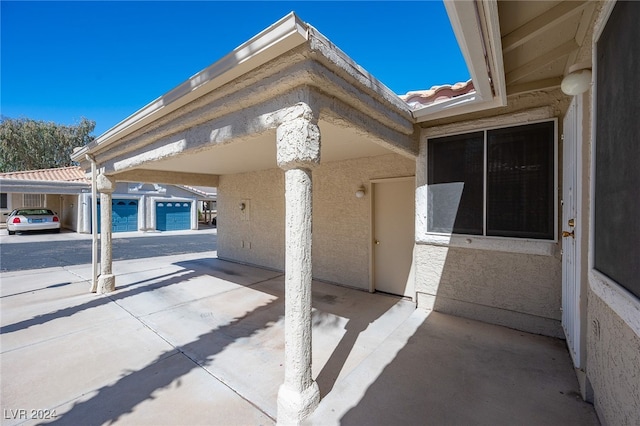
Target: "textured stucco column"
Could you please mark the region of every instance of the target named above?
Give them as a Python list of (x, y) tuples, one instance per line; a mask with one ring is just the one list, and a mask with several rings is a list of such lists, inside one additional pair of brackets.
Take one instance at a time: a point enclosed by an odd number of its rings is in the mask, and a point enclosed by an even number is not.
[(108, 293), (115, 290), (115, 277), (112, 272), (112, 194), (115, 188), (115, 181), (100, 173), (96, 178), (97, 188), (100, 193), (101, 210), (100, 239), (101, 243), (100, 258), (101, 270), (98, 278), (97, 293)]
[(303, 109), (302, 113), (283, 122), (277, 129), (277, 158), (279, 167), (285, 170), (285, 214), (286, 220), (285, 247), (285, 380), (278, 391), (278, 405), (277, 420), (279, 425), (297, 425), (317, 407), (320, 398), (318, 386), (312, 378), (311, 361), (311, 306), (312, 262), (311, 252), (312, 246), (312, 178), (311, 169), (320, 162), (320, 135), (318, 126), (312, 119), (310, 110)]

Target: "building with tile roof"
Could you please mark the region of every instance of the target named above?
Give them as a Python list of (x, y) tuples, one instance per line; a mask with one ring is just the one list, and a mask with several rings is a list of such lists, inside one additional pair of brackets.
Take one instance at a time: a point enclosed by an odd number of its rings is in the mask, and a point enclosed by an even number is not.
[[(113, 232), (125, 232), (158, 230), (165, 231), (191, 229), (197, 229), (199, 221), (214, 222), (216, 217), (215, 201), (216, 197), (215, 188), (203, 187), (198, 188), (179, 185), (167, 185), (121, 182), (116, 185), (113, 202)], [(0, 173), (0, 221), (5, 222), (8, 214), (15, 208), (24, 207), (46, 206), (59, 214), (63, 228), (83, 233), (91, 233), (91, 178), (81, 166), (67, 167)]]
[(87, 177), (85, 170), (78, 166), (71, 166), (67, 167), (53, 168), (46, 169), (22, 171), (0, 173), (0, 179), (22, 180), (29, 181), (58, 182), (73, 182), (86, 183), (90, 184), (90, 177)]

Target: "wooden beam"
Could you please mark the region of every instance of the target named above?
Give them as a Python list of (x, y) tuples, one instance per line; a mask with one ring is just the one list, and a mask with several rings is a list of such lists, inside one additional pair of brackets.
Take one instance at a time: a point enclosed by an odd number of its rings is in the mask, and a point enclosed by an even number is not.
[(572, 39), (546, 53), (541, 55), (518, 68), (511, 71), (506, 74), (506, 83), (509, 85), (535, 72), (561, 57), (568, 55), (573, 51), (579, 48), (579, 47), (575, 40)]
[(543, 33), (548, 31), (552, 27), (581, 11), (589, 2), (584, 1), (564, 1), (516, 29), (510, 33), (502, 37), (502, 46), (503, 54), (508, 52), (522, 45), (528, 41)]
[(137, 169), (133, 169), (116, 174), (111, 177), (120, 182), (134, 182), (153, 183), (179, 185), (203, 186), (212, 187), (217, 187), (219, 183), (219, 175), (196, 173), (179, 172), (159, 170)]
[(507, 87), (507, 95), (510, 96), (536, 91), (555, 88), (560, 87), (562, 81), (562, 77), (554, 77), (520, 84), (512, 85)]

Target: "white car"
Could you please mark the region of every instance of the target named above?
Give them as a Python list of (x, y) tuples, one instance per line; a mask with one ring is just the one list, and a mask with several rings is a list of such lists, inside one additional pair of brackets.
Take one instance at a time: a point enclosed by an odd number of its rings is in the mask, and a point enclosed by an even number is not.
[(40, 230), (51, 230), (55, 232), (60, 232), (60, 223), (58, 215), (48, 208), (40, 207), (34, 208), (21, 208), (13, 210), (9, 215), (6, 222), (8, 233), (9, 235), (13, 235), (17, 232)]

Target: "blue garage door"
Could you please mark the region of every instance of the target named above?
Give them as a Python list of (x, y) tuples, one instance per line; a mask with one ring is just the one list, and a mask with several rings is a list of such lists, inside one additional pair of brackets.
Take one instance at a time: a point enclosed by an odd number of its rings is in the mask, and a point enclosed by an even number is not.
[[(138, 231), (138, 200), (124, 199), (112, 199), (112, 232), (117, 232)], [(98, 199), (98, 232), (100, 232), (101, 215), (100, 212), (100, 202)]]
[(158, 202), (156, 205), (156, 229), (162, 231), (186, 230), (191, 228), (191, 208), (192, 202)]

